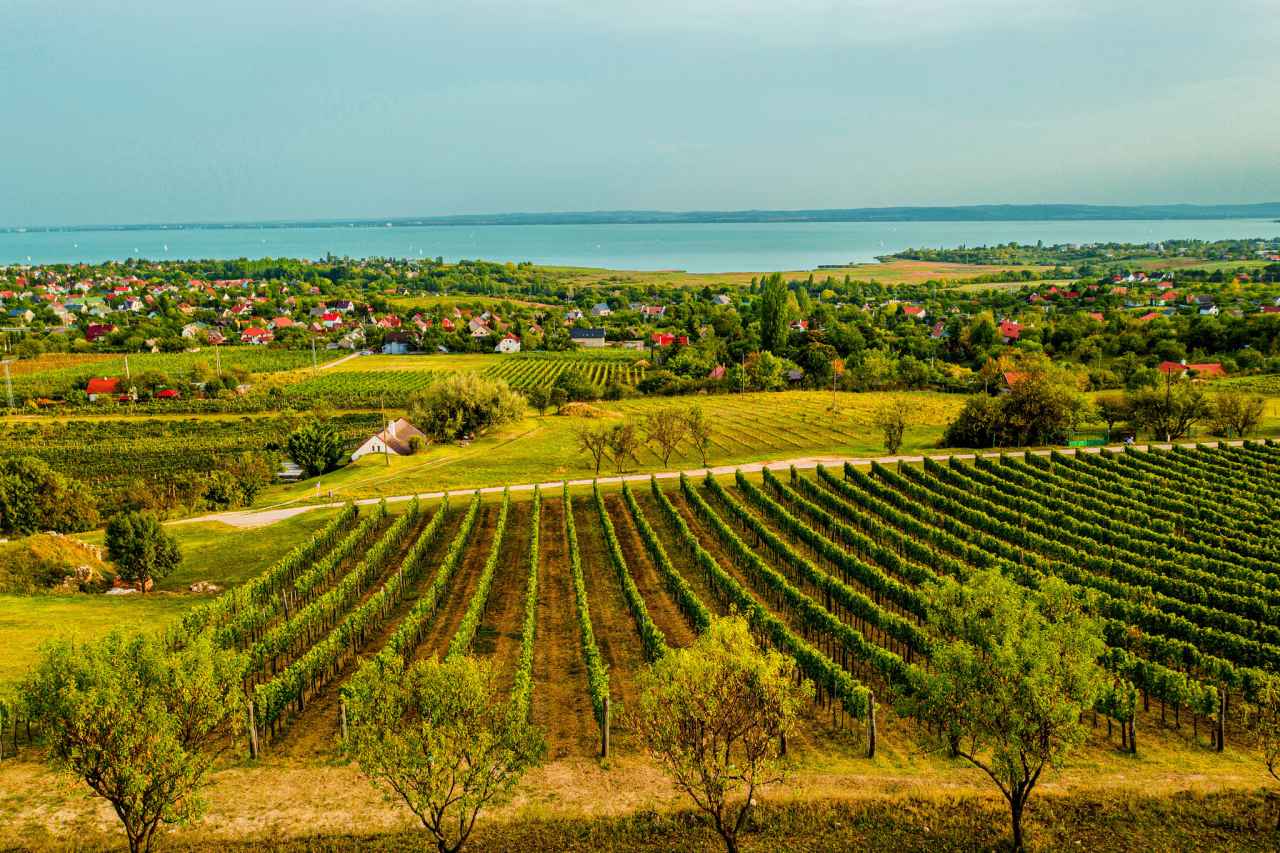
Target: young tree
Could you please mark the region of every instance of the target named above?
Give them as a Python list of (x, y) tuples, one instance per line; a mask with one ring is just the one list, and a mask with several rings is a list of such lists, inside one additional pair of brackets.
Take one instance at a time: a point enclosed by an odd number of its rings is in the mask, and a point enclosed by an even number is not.
[(575, 427), (575, 438), (578, 448), (590, 454), (594, 462), (595, 474), (599, 474), (601, 465), (608, 448), (609, 434), (608, 428), (603, 426), (597, 428), (586, 423)]
[(644, 748), (712, 823), (730, 853), (738, 851), (738, 839), (761, 787), (781, 782), (786, 775), (780, 745), (813, 695), (811, 683), (797, 681), (793, 663), (774, 650), (762, 650), (753, 640), (747, 622), (739, 616), (717, 619), (690, 647), (671, 650), (638, 677), (639, 699), (629, 716)]
[(610, 457), (613, 461), (618, 474), (622, 474), (628, 461), (638, 462), (637, 454), (642, 444), (639, 432), (634, 423), (626, 422), (614, 426), (607, 432), (607, 445)]
[(47, 760), (56, 768), (82, 778), (95, 794), (110, 802), (125, 829), (130, 851), (148, 851), (161, 824), (185, 823), (199, 816), (204, 805), (199, 793), (217, 756), (232, 746), (244, 712), (240, 676), (243, 667), (239, 655), (215, 648), (208, 637), (194, 639), (180, 651), (168, 652), (160, 640), (144, 635), (126, 637), (118, 632), (88, 646), (64, 640), (47, 647), (20, 689), (29, 715), (41, 720)]
[(944, 748), (985, 772), (1000, 790), (1010, 807), (1014, 849), (1024, 850), (1022, 823), (1025, 807), (1045, 768), (1057, 767), (1087, 736), (1081, 719), (1103, 687), (1104, 679), (1098, 660), (1104, 645), (1099, 626), (1082, 612), (1079, 603), (1062, 581), (1049, 580), (1034, 597), (994, 570), (975, 575), (966, 586), (949, 580), (926, 587), (929, 619), (936, 636), (931, 668), (910, 698), (904, 700), (905, 709), (925, 722), (920, 736), (933, 748)]
[(1209, 413), (1215, 434), (1230, 437), (1245, 437), (1255, 429), (1260, 421), (1265, 409), (1265, 399), (1260, 396), (1244, 394), (1238, 391), (1228, 390), (1217, 394), (1213, 397)]
[(1189, 381), (1166, 375), (1163, 389), (1147, 389), (1130, 394), (1129, 401), (1134, 425), (1147, 431), (1167, 442), (1173, 442), (1185, 436), (1195, 424), (1209, 415), (1209, 403), (1202, 389)]
[(161, 579), (173, 571), (181, 563), (181, 555), (176, 539), (166, 532), (156, 516), (149, 512), (130, 511), (111, 517), (105, 532), (105, 543), (109, 557), (118, 567), (120, 577), (128, 581), (144, 583), (149, 579)]
[[(1251, 730), (1257, 739), (1261, 751), (1265, 769), (1275, 782), (1280, 783), (1280, 684), (1271, 679), (1259, 689), (1258, 694), (1246, 710), (1246, 716)], [(1280, 832), (1280, 810), (1277, 816), (1276, 832)]]
[(465, 844), (483, 807), (507, 794), (525, 770), (539, 762), (546, 748), (541, 734), (518, 709), (508, 705), (491, 662), (461, 655), (441, 662), (434, 659), (422, 660), (405, 669), (397, 656), (388, 656), (376, 666), (362, 668), (346, 691), (348, 722), (347, 749), (376, 787), (382, 788), (389, 799), (399, 797), (420, 820), (441, 853), (455, 853)]
[(677, 409), (665, 408), (649, 413), (645, 418), (643, 424), (646, 442), (657, 447), (664, 466), (669, 463), (669, 458), (683, 441), (688, 437), (688, 422)]
[(313, 477), (335, 469), (345, 453), (340, 435), (328, 423), (317, 421), (301, 427), (290, 434), (287, 440), (287, 451), (290, 459), (302, 469), (307, 477)]
[(708, 454), (713, 436), (713, 430), (710, 422), (699, 405), (693, 405), (688, 408), (685, 413), (686, 432), (691, 442), (697, 450), (704, 468), (708, 466)]
[(896, 454), (900, 448), (910, 414), (910, 407), (906, 399), (902, 397), (893, 397), (878, 408), (874, 416), (874, 423), (882, 432), (886, 449), (890, 455)]

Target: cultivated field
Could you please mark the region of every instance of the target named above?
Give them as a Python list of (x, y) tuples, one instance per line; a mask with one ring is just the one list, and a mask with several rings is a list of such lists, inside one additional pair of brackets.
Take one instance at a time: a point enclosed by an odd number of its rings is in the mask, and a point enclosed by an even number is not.
[[(216, 777), (212, 818), (186, 831), (188, 840), (285, 834), (390, 832), (408, 826), (403, 815), (377, 801), (339, 757), (341, 686), (379, 654), (409, 658), (465, 652), (493, 659), (509, 690), (529, 689), (529, 714), (548, 731), (549, 763), (529, 777), (497, 818), (616, 816), (677, 805), (676, 795), (641, 755), (623, 712), (634, 699), (636, 674), (662, 648), (688, 645), (711, 615), (735, 611), (747, 615), (760, 639), (792, 657), (819, 692), (792, 747), (797, 775), (781, 798), (936, 795), (941, 785), (984, 806), (972, 770), (917, 750), (909, 722), (892, 714), (891, 692), (909, 688), (911, 668), (928, 666), (928, 643), (919, 626), (922, 582), (993, 566), (1028, 587), (1054, 576), (1090, 593), (1108, 643), (1103, 665), (1141, 690), (1133, 721), (1136, 755), (1123, 750), (1130, 722), (1097, 714), (1085, 751), (1045, 787), (1049, 798), (1094, 794), (1108, 801), (1184, 789), (1218, 793), (1258, 788), (1263, 772), (1231, 711), (1264, 673), (1280, 672), (1280, 561), (1273, 546), (1280, 502), (1280, 447), (1252, 443), (1243, 447), (1028, 457), (870, 468), (849, 466), (712, 479), (664, 480), (617, 490), (561, 491), (355, 509), (293, 524), (295, 548), (281, 541), (276, 562), (223, 595), (187, 610), (182, 620), (249, 654), (251, 691), (263, 754), (258, 764), (225, 768)], [(50, 827), (74, 818), (98, 833), (111, 826), (101, 813), (34, 791), (48, 776), (21, 762), (16, 799), (0, 801), (0, 814), (33, 840), (49, 839)], [(596, 763), (605, 703), (612, 717), (610, 761)], [(871, 725), (877, 729), (877, 757), (864, 757)]]

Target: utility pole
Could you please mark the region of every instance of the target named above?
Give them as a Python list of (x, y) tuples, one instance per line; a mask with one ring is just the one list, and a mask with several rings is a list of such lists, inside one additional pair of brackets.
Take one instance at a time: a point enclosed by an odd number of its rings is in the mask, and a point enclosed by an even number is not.
[(220, 362), (220, 348), (215, 344), (215, 351), (216, 369), (219, 379), (221, 379), (222, 374)]
[(313, 358), (313, 372), (318, 372), (316, 349), (314, 334), (311, 337), (311, 346)]

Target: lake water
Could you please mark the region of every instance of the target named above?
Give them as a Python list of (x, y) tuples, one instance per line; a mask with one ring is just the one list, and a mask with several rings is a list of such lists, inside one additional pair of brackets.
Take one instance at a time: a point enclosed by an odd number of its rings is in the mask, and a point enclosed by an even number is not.
[(231, 229), (163, 228), (123, 231), (0, 232), (0, 263), (96, 262), (133, 257), (153, 259), (209, 259), (279, 257), (321, 258), (327, 254), (354, 257), (443, 257), (450, 262), (462, 258), (640, 270), (679, 269), (697, 272), (804, 270), (827, 264), (874, 261), (875, 256), (914, 247), (943, 247), (988, 245), (1013, 241), (1024, 243), (1149, 242), (1177, 238), (1224, 239), (1280, 236), (1280, 222), (1259, 220), (940, 222), (543, 225), (237, 228)]

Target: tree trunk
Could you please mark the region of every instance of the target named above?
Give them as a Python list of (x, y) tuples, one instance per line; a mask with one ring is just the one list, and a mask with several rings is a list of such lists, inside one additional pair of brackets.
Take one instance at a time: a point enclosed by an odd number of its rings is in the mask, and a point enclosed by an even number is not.
[(1015, 796), (1010, 800), (1013, 841), (1013, 850), (1017, 853), (1021, 853), (1025, 850), (1023, 837), (1022, 822), (1024, 803), (1019, 794), (1015, 794)]

